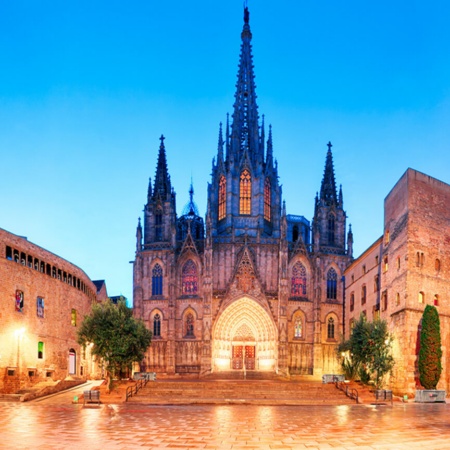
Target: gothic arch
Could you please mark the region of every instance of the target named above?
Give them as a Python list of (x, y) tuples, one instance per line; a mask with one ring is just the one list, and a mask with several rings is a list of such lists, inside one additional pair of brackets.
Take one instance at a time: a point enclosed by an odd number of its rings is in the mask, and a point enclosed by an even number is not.
[(340, 333), (340, 324), (339, 319), (336, 313), (332, 312), (326, 314), (324, 323), (323, 332), (323, 341), (337, 341)]
[[(299, 257), (295, 257), (290, 261), (289, 268), (289, 280), (290, 278), (289, 291), (291, 296), (307, 297), (311, 296), (312, 290), (312, 275), (309, 263), (305, 258)], [(299, 289), (302, 285), (304, 288)]]
[(299, 308), (295, 311), (294, 311), (291, 317), (291, 328), (290, 337), (294, 339), (304, 339), (306, 336), (306, 313), (301, 309)]
[(255, 370), (268, 371), (276, 370), (278, 333), (275, 324), (269, 314), (258, 302), (247, 296), (244, 296), (232, 302), (223, 310), (214, 324), (212, 333), (213, 349), (213, 362), (215, 370), (230, 370), (233, 346), (252, 346), (255, 348), (256, 358)]

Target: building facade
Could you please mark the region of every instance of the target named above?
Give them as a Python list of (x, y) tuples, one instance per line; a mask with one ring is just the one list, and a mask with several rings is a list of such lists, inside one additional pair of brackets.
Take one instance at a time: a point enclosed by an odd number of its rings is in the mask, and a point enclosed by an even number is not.
[(338, 370), (335, 348), (342, 329), (343, 313), (343, 274), (352, 259), (352, 233), (346, 231), (346, 214), (343, 208), (342, 189), (337, 190), (330, 142), (326, 156), (324, 175), (315, 202), (314, 216), (311, 223), (303, 216), (287, 214), (283, 199), (273, 147), (271, 126), (266, 136), (264, 117), (260, 118), (256, 99), (249, 14), (245, 7), (235, 99), (231, 121), (227, 118), (224, 130), (220, 124), (217, 153), (212, 169), (212, 178), (208, 186), (206, 220), (201, 217), (194, 202), (192, 188), (190, 201), (178, 218), (176, 208), (176, 195), (172, 186), (167, 163), (164, 137), (161, 137), (155, 178), (149, 184), (143, 220), (137, 225), (134, 268), (133, 303), (135, 316), (142, 319), (153, 333), (153, 340), (140, 369), (163, 373), (202, 376), (210, 373), (243, 370), (319, 375)]
[(412, 395), (419, 385), (418, 360), (421, 319), (426, 304), (435, 305), (439, 311), (443, 355), (442, 362), (443, 370), (438, 387), (450, 391), (450, 361), (448, 355), (450, 343), (450, 305), (448, 297), (450, 289), (450, 186), (436, 179), (409, 168), (387, 196), (384, 203), (384, 234), (364, 253), (349, 266), (345, 272), (346, 288), (345, 325), (348, 338), (353, 323), (362, 313), (370, 320), (379, 317), (387, 322), (394, 337), (394, 347), (395, 365), (390, 384), (396, 393)]
[[(84, 351), (76, 342), (77, 330), (85, 315), (89, 313), (93, 304), (97, 299), (96, 286), (82, 270), (69, 262), (21, 237), (0, 229), (0, 293), (2, 300), (2, 307), (0, 313), (0, 393), (14, 393), (31, 387), (42, 381), (61, 380), (70, 377), (88, 378), (96, 375), (99, 369), (90, 356), (88, 349)], [(107, 290), (103, 285), (102, 292)]]

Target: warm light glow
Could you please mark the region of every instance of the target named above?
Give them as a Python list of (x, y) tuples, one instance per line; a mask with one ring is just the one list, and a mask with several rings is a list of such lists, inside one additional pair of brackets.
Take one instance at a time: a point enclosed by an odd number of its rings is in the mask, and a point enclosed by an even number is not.
[(25, 327), (23, 327), (14, 331), (16, 332), (14, 333), (17, 338), (20, 338), (25, 332)]
[(228, 358), (216, 358), (215, 361), (215, 366), (218, 368), (216, 369), (229, 370), (230, 368), (230, 359)]

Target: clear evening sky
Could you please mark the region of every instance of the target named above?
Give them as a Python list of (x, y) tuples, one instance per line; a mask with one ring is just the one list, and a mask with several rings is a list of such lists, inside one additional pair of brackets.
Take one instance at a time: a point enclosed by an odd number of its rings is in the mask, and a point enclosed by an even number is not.
[[(146, 200), (148, 177), (154, 177), (160, 135), (164, 133), (170, 176), (177, 195), (178, 215), (188, 200), (188, 190), (192, 176), (197, 206), (204, 217), (212, 158), (216, 155), (219, 123), (232, 112), (243, 21), (243, 0), (215, 1), (39, 1), (0, 1), (0, 165), (2, 172), (0, 195), (0, 227), (22, 236), (80, 266), (93, 279), (106, 279), (109, 295), (122, 294), (131, 299), (136, 226)], [(354, 257), (359, 255), (383, 233), (383, 200), (408, 166), (450, 183), (450, 3), (446, 1), (355, 1), (249, 0), (259, 112), (273, 128), (274, 150), (288, 213), (312, 219), (315, 193), (320, 189), (328, 141), (332, 141), (336, 181), (343, 186), (344, 206), (355, 235)]]

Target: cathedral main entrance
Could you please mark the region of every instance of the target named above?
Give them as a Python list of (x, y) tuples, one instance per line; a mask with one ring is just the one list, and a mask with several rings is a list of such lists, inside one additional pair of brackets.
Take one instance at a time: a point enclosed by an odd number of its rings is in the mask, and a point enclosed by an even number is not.
[(231, 303), (218, 318), (213, 331), (213, 371), (244, 370), (273, 371), (277, 370), (277, 334), (275, 325), (269, 314), (261, 305), (251, 298), (243, 297)]

